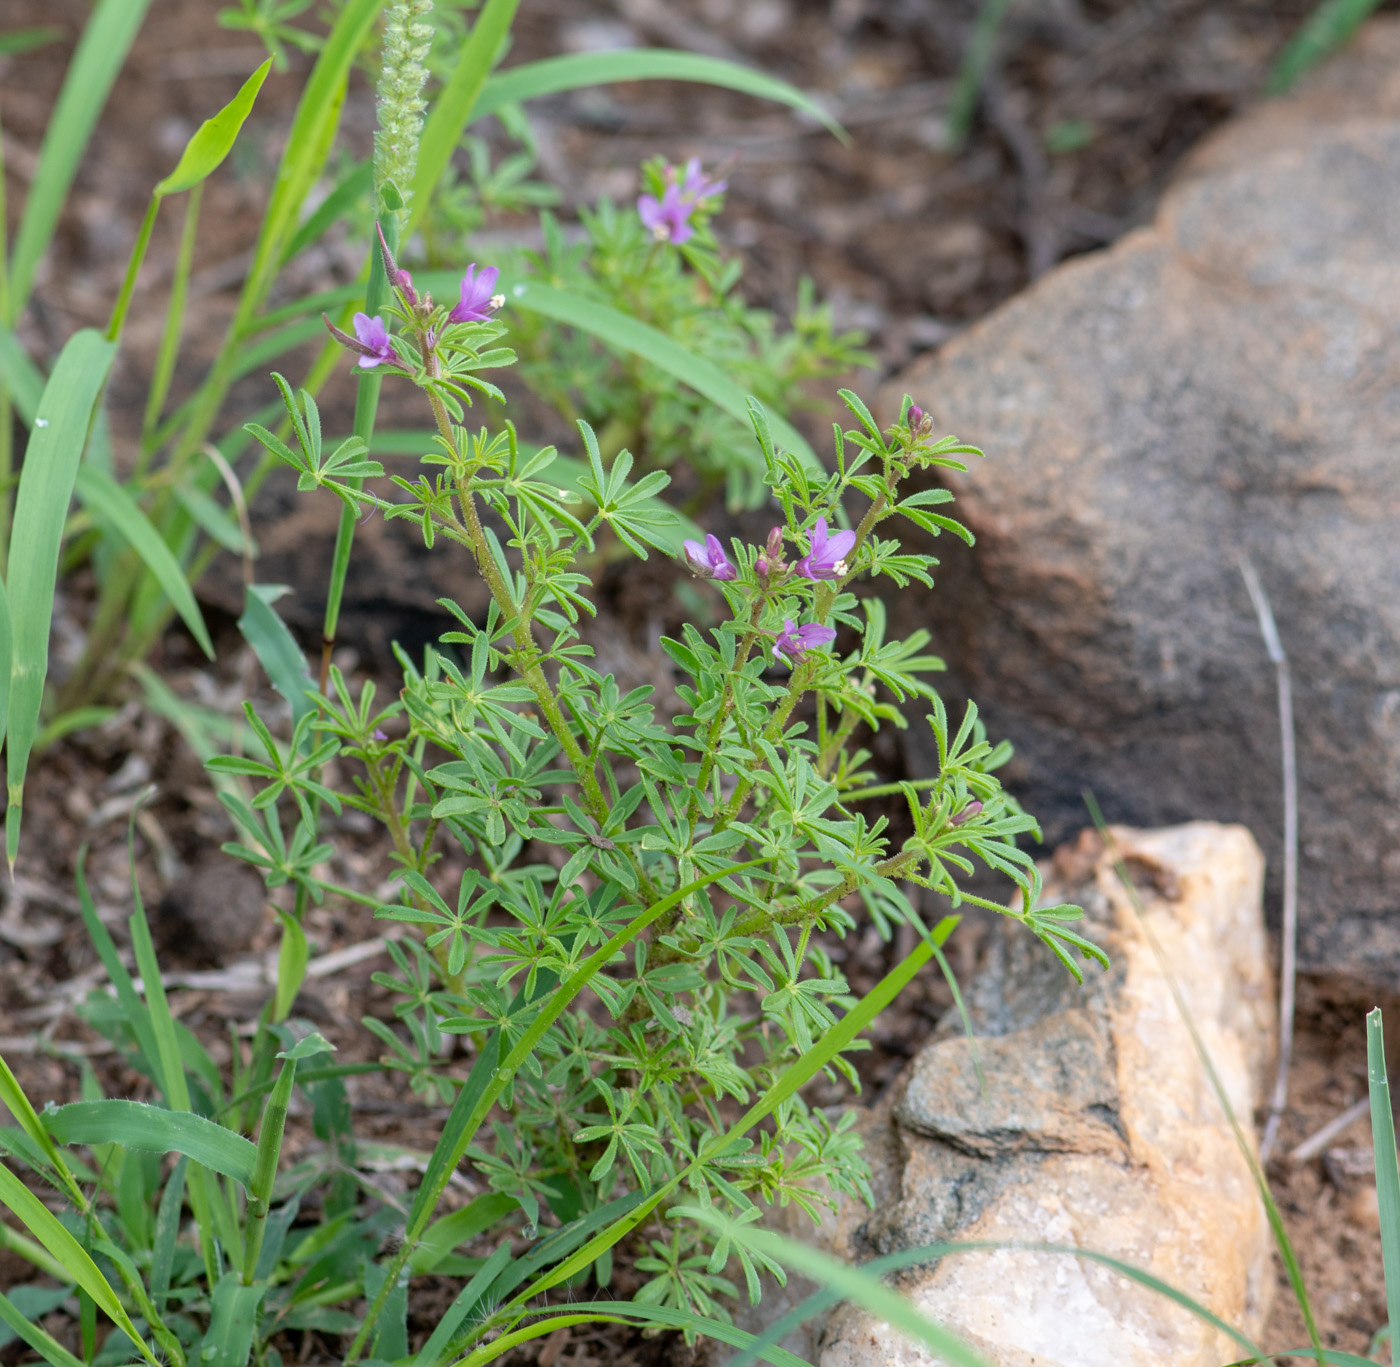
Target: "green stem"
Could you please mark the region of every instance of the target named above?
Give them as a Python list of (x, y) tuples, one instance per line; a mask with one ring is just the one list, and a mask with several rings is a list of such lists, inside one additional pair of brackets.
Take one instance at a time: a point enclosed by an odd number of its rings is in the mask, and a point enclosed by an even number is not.
[[(358, 513), (356, 505), (344, 502), (338, 524), (324, 619), (319, 684), (323, 694), (327, 692), (330, 667)], [(361, 370), (358, 378), (353, 433), (363, 441), (367, 450), (373, 435), (382, 378), (377, 369)], [(365, 297), (365, 312), (373, 317), (383, 305), (388, 287), (383, 255), (376, 241), (372, 242), (369, 276)], [(398, 215), (393, 212), (383, 212), (377, 220), (391, 254), (398, 250)], [(363, 486), (363, 478), (355, 477), (345, 482), (356, 491)]]
[(148, 247), (162, 199), (160, 195), (152, 195), (130, 255), (126, 274), (107, 328), (106, 336), (109, 341), (116, 341), (119, 337), (127, 315), (134, 292), (138, 274)]
[(151, 380), (142, 426), (141, 447), (135, 470), (137, 478), (145, 472), (155, 448), (154, 437), (173, 377), (181, 339), (204, 183), (200, 181), (190, 191), (186, 200), (184, 220), (163, 333)]
[(706, 736), (705, 751), (687, 812), (687, 820), (693, 822), (698, 815), (699, 806), (712, 774), (724, 728), (732, 714), (735, 703), (734, 684), (746, 665), (754, 643), (759, 635), (758, 626), (766, 600), (766, 595), (759, 595), (750, 611), (749, 630), (741, 641), (733, 666), (727, 674), (720, 706)]

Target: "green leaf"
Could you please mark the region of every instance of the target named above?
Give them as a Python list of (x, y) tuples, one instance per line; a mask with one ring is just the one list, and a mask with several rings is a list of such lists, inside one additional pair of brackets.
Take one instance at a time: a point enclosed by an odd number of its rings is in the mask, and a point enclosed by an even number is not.
[[(38, 1322), (40, 1317), (56, 1307), (71, 1294), (71, 1287), (55, 1289), (19, 1286), (13, 1289), (10, 1297), (0, 1293), (0, 1319), (13, 1333), (0, 1335), (0, 1347), (9, 1342), (16, 1336), (40, 1354), (53, 1367), (83, 1367), (81, 1361), (50, 1336)], [(23, 1295), (29, 1298), (24, 1306), (18, 1303)]]
[(239, 630), (253, 648), (273, 685), (290, 702), (294, 723), (311, 710), (312, 704), (305, 694), (312, 684), (305, 657), (283, 621), (271, 605), (288, 590), (283, 586), (251, 584), (247, 588), (244, 613), (238, 620)]
[(65, 521), (92, 414), (117, 348), (93, 329), (83, 329), (66, 343), (40, 399), (19, 482), (6, 580), (13, 628), (13, 653), (9, 671), (8, 715), (0, 715), (0, 729), (8, 722), (7, 767), (7, 856), (12, 865), (17, 852), (25, 770), (36, 734), (47, 669), (49, 637), (59, 557)]
[(710, 1140), (685, 1170), (649, 1193), (646, 1200), (514, 1298), (523, 1303), (548, 1288), (570, 1279), (644, 1220), (675, 1191), (690, 1174), (736, 1145), (753, 1126), (773, 1112), (781, 1103), (792, 1096), (849, 1045), (894, 998), (932, 956), (934, 946), (951, 933), (953, 918), (946, 918), (916, 948), (819, 1039), (813, 1047), (788, 1066), (768, 1090), (730, 1129)]
[(473, 120), (487, 116), (506, 105), (564, 91), (613, 82), (662, 79), (692, 82), (725, 88), (784, 104), (811, 116), (844, 142), (849, 140), (843, 128), (821, 105), (797, 88), (763, 72), (723, 59), (675, 50), (646, 48), (598, 53), (580, 53), (531, 62), (496, 74), (487, 82), (473, 110)]
[(517, 1207), (517, 1201), (504, 1193), (489, 1192), (475, 1198), (466, 1206), (433, 1222), (412, 1254), (409, 1265), (415, 1275), (429, 1273), (461, 1244), (492, 1227)]
[(1374, 1158), (1387, 1308), (1392, 1335), (1400, 1331), (1400, 1167), (1397, 1163), (1395, 1130), (1385, 1061), (1381, 1009), (1375, 1008), (1366, 1018), (1368, 1078)]
[[(711, 361), (695, 355), (661, 331), (622, 312), (534, 280), (515, 283), (508, 296), (511, 304), (584, 330), (609, 345), (638, 356), (682, 381), (746, 426), (749, 421), (748, 396)], [(780, 415), (768, 414), (773, 435), (817, 475), (825, 474), (821, 463), (802, 435)], [(434, 285), (434, 289), (443, 290), (445, 285)]]
[(52, 1167), (73, 1197), (78, 1197), (80, 1192), (46, 1128), (5, 1060), (0, 1056), (0, 1099), (27, 1135), (38, 1147), (44, 1158)]
[(1380, 0), (1321, 0), (1279, 56), (1269, 74), (1266, 89), (1269, 94), (1278, 95), (1286, 92), (1311, 68), (1348, 42), (1353, 37), (1367, 17), (1379, 6)]
[(29, 192), (11, 256), (9, 312), (8, 323), (17, 318), (27, 302), (37, 266), (46, 251), (79, 164), (106, 99), (146, 13), (150, 0), (98, 0), (76, 49), (40, 147), (38, 170)]
[(45, 1111), (42, 1118), (50, 1135), (63, 1145), (117, 1143), (126, 1148), (154, 1152), (177, 1152), (248, 1187), (253, 1171), (256, 1148), (247, 1138), (202, 1116), (190, 1112), (170, 1110), (129, 1100), (108, 1099), (73, 1103)]
[(250, 1357), (260, 1303), (267, 1290), (266, 1282), (244, 1286), (236, 1273), (229, 1271), (224, 1274), (214, 1288), (209, 1326), (196, 1360), (203, 1367), (245, 1367)]
[(287, 913), (282, 913), (283, 933), (279, 949), (276, 985), (274, 999), (273, 1022), (282, 1022), (288, 1016), (304, 979), (309, 956), (307, 940), (303, 929), (294, 917)]
[(66, 35), (64, 28), (57, 26), (41, 26), (10, 30), (0, 35), (0, 55), (18, 55), (45, 45), (63, 40)]
[[(355, 164), (302, 224), (284, 249), (282, 260), (284, 264), (314, 242), (354, 204), (373, 189), (373, 163), (367, 159)], [(360, 293), (357, 285), (356, 296)]]
[(136, 552), (154, 577), (208, 658), (215, 658), (212, 642), (192, 590), (178, 561), (132, 495), (111, 475), (89, 462), (80, 465), (76, 478), (76, 491), (83, 504), (95, 515), (109, 522)]
[(184, 1197), (188, 1161), (183, 1155), (175, 1165), (161, 1195), (157, 1213), (154, 1243), (149, 1281), (150, 1298), (158, 1315), (162, 1312), (169, 1289)]
[(273, 279), (307, 195), (321, 173), (332, 149), (352, 65), (371, 33), (385, 0), (347, 0), (325, 41), (300, 97), (259, 235), (238, 315), (245, 327)]
[(75, 1238), (43, 1204), (5, 1165), (0, 1164), (0, 1201), (9, 1208), (102, 1311), (127, 1334), (147, 1362), (157, 1367), (156, 1360), (127, 1315), (117, 1296), (96, 1265)]
[[(458, 1295), (441, 1319), (428, 1340), (413, 1361), (411, 1367), (438, 1367), (460, 1324), (480, 1300), (494, 1280), (511, 1260), (511, 1245), (506, 1241), (496, 1249)], [(480, 1200), (491, 1199), (504, 1202), (512, 1209), (516, 1203), (509, 1197), (496, 1196), (492, 1198), (480, 1198), (471, 1203), (474, 1207)]]
[(202, 124), (188, 142), (175, 169), (155, 187), (153, 193), (162, 197), (188, 190), (202, 181), (218, 167), (229, 153), (274, 60), (270, 56), (245, 82), (233, 99), (216, 114)]
[(32, 426), (44, 387), (44, 376), (29, 358), (14, 333), (0, 325), (0, 379), (9, 390), (17, 412), (27, 426)]

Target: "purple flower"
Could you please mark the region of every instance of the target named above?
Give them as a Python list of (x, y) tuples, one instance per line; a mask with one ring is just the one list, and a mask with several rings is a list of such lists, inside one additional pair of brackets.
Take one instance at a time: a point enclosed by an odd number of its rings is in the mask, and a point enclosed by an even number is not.
[(792, 619), (784, 618), (784, 630), (778, 636), (773, 647), (773, 656), (780, 661), (785, 655), (794, 664), (799, 663), (807, 651), (827, 645), (836, 638), (835, 629), (813, 623), (806, 624), (798, 629)]
[(692, 157), (687, 163), (686, 170), (681, 192), (683, 198), (697, 202), (724, 192), (727, 187), (727, 181), (707, 181), (702, 173), (700, 160)]
[(386, 361), (399, 361), (399, 356), (393, 346), (382, 318), (378, 315), (371, 317), (357, 312), (352, 319), (360, 353), (358, 364), (361, 368), (372, 368)]
[(669, 185), (660, 201), (650, 194), (642, 194), (637, 201), (637, 209), (642, 222), (657, 241), (668, 241), (680, 246), (693, 235), (694, 230), (687, 221), (694, 207), (694, 202), (683, 200), (678, 186)]
[(708, 533), (703, 546), (694, 540), (685, 540), (683, 546), (686, 562), (696, 576), (704, 579), (735, 580), (737, 571), (728, 560), (717, 537)]
[(922, 425), (925, 414), (921, 407), (912, 403), (909, 408), (907, 418), (909, 427), (911, 431), (917, 430)]
[(459, 302), (448, 314), (449, 321), (455, 323), (480, 322), (489, 321), (492, 312), (504, 303), (504, 298), (493, 294), (499, 274), (498, 267), (484, 267), (477, 276), (476, 263), (471, 263), (461, 281)]
[(845, 530), (829, 534), (825, 518), (819, 517), (810, 536), (810, 552), (795, 565), (797, 572), (808, 579), (816, 581), (843, 578), (849, 571), (845, 559), (855, 545), (856, 535), (854, 531)]

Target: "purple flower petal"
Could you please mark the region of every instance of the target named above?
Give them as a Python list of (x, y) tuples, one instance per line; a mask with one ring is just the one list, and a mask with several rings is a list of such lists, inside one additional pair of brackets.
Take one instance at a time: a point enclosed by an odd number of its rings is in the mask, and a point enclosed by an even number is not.
[(358, 363), (361, 368), (373, 368), (386, 361), (398, 361), (399, 357), (390, 339), (386, 326), (379, 314), (371, 317), (363, 313), (355, 313), (353, 323), (360, 353)]
[(492, 302), (499, 271), (497, 267), (484, 267), (478, 276), (475, 262), (468, 267), (460, 283), (459, 303), (448, 314), (449, 321), (454, 323), (483, 322), (490, 320), (493, 310)]
[(785, 656), (795, 665), (800, 662), (807, 651), (825, 646), (835, 639), (836, 633), (834, 629), (814, 623), (805, 624), (800, 628), (789, 618), (785, 618), (783, 631), (778, 635), (773, 647), (774, 658), (780, 660)]
[(712, 534), (707, 534), (704, 544), (691, 540), (684, 541), (683, 550), (688, 566), (697, 577), (707, 579), (734, 580), (738, 573), (728, 559), (718, 538)]
[(856, 532), (845, 530), (828, 534), (826, 518), (819, 517), (810, 535), (810, 552), (799, 561), (796, 567), (799, 574), (813, 581), (840, 579), (850, 572), (845, 559), (855, 546)]
[(695, 231), (687, 221), (694, 207), (693, 203), (682, 199), (679, 188), (675, 184), (668, 186), (661, 200), (649, 194), (643, 194), (637, 200), (637, 210), (642, 222), (658, 241), (668, 241), (678, 245), (688, 241)]
[(727, 181), (708, 181), (703, 174), (699, 158), (691, 158), (687, 163), (681, 194), (687, 199), (698, 202), (724, 192), (727, 187)]

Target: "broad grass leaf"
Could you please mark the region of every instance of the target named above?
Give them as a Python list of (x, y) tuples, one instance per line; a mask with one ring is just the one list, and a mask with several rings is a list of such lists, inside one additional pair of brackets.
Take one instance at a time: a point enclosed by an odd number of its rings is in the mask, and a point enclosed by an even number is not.
[(80, 1101), (46, 1111), (41, 1117), (50, 1135), (62, 1144), (116, 1143), (131, 1150), (180, 1153), (213, 1170), (233, 1178), (247, 1187), (252, 1178), (256, 1149), (248, 1139), (204, 1117), (120, 1098), (91, 1101)]
[(205, 121), (189, 140), (174, 170), (155, 186), (153, 193), (157, 196), (166, 196), (191, 189), (214, 171), (230, 152), (274, 61), (270, 56), (245, 82), (233, 99), (217, 113)]
[(66, 342), (40, 399), (19, 482), (6, 578), (13, 633), (13, 651), (8, 670), (8, 702), (0, 695), (0, 725), (7, 730), (7, 857), (12, 864), (17, 853), (25, 771), (37, 731), (47, 669), (50, 626), (63, 530), (94, 408), (115, 355), (115, 345), (93, 329), (83, 329)]
[(472, 114), (473, 120), (487, 116), (506, 105), (574, 89), (624, 81), (651, 80), (677, 80), (726, 88), (788, 106), (812, 117), (843, 141), (849, 140), (843, 128), (824, 107), (797, 88), (764, 72), (724, 59), (676, 50), (643, 48), (628, 50), (564, 55), (524, 64), (492, 76), (476, 101)]
[(9, 284), (9, 317), (0, 321), (14, 322), (27, 302), (37, 267), (49, 244), (78, 166), (111, 88), (144, 19), (150, 0), (98, 0), (79, 40), (41, 144), (37, 171), (30, 188), (11, 254)]
[(127, 489), (107, 472), (90, 463), (79, 466), (76, 478), (76, 492), (86, 507), (113, 527), (141, 558), (208, 658), (214, 659), (214, 650), (203, 617), (183, 569), (159, 533)]

